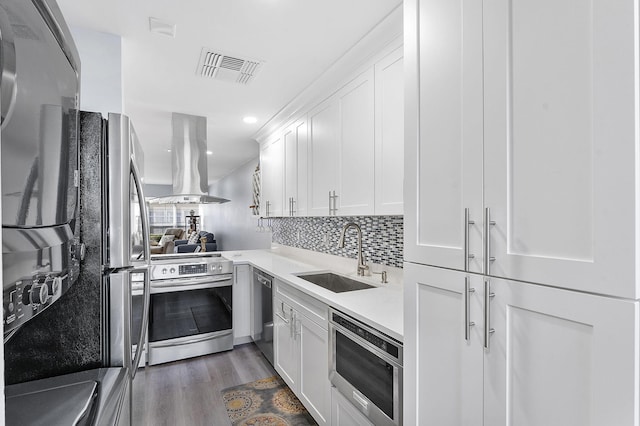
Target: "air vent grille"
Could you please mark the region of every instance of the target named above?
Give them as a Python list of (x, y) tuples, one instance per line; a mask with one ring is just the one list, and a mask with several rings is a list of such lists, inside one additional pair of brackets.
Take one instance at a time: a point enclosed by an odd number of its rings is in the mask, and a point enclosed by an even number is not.
[(251, 82), (263, 64), (263, 61), (238, 57), (238, 55), (232, 55), (214, 52), (213, 50), (203, 47), (197, 72), (201, 77), (210, 78), (242, 84), (247, 84)]

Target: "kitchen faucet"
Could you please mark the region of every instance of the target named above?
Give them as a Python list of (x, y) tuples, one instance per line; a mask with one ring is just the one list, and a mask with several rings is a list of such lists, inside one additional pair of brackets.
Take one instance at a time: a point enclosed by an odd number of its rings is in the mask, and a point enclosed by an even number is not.
[(358, 256), (357, 274), (360, 276), (364, 276), (369, 269), (369, 266), (367, 265), (363, 255), (362, 244), (362, 233), (361, 229), (359, 225), (353, 222), (348, 222), (350, 223), (345, 224), (341, 232), (338, 245), (339, 248), (344, 248), (345, 236), (347, 230), (352, 227), (356, 229), (357, 232)]

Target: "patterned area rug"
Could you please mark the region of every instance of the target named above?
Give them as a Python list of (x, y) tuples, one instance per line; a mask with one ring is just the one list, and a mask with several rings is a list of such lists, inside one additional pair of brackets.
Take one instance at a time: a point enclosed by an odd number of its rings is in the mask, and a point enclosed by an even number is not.
[(242, 385), (221, 390), (227, 412), (233, 426), (313, 426), (317, 424), (301, 403), (279, 376), (275, 376)]

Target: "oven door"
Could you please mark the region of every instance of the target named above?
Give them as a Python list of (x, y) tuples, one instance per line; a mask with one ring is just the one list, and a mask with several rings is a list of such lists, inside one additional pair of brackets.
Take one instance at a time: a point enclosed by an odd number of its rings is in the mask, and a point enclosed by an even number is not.
[(330, 339), (330, 366), (329, 377), (332, 384), (358, 409), (377, 426), (399, 426), (403, 423), (401, 419), (402, 387), (402, 367), (386, 354), (348, 330), (335, 323), (329, 323)]
[(221, 276), (162, 280), (152, 282), (149, 326), (148, 363), (152, 365), (233, 349), (232, 308), (232, 275)]

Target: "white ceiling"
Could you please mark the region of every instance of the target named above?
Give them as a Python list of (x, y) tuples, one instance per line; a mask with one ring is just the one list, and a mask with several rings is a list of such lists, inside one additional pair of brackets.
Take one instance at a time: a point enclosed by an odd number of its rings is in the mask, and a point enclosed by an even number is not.
[[(363, 36), (403, 1), (401, 0), (96, 0), (57, 0), (69, 25), (122, 36), (122, 76), (124, 112), (132, 118), (145, 152), (146, 183), (171, 184), (171, 154), (166, 151), (171, 145), (171, 113), (176, 112), (207, 116), (208, 147), (213, 153), (209, 158), (209, 182), (215, 182), (259, 154), (253, 135), (285, 105), (316, 79)], [(202, 78), (195, 74), (202, 47), (211, 48), (219, 52), (266, 61), (251, 84), (243, 85)], [(176, 38), (149, 32), (149, 16), (176, 25)], [(257, 117), (257, 124), (246, 125), (241, 119), (248, 114)]]

